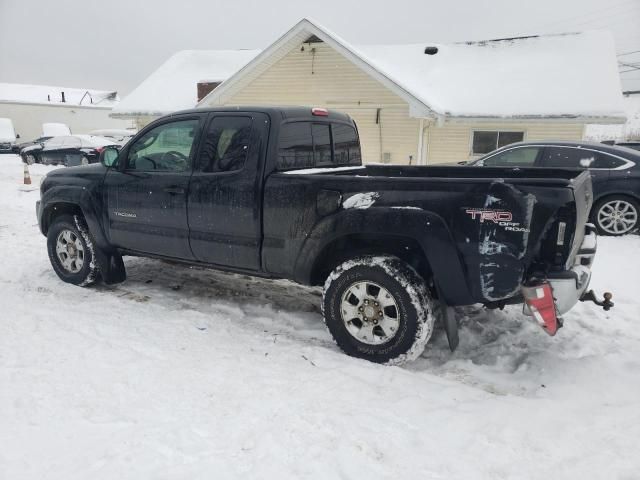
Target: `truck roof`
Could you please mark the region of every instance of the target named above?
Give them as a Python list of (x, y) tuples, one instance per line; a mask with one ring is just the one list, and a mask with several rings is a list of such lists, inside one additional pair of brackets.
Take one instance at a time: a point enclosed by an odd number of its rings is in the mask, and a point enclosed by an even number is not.
[[(192, 113), (215, 112), (249, 112), (264, 113), (272, 117), (280, 117), (284, 119), (288, 119), (293, 118), (314, 120), (324, 119), (354, 123), (350, 116), (339, 111), (322, 107), (300, 106), (281, 107), (275, 106), (221, 106), (219, 107), (197, 108), (174, 112), (168, 115), (169, 116)], [(313, 115), (313, 109), (327, 110), (328, 115)]]

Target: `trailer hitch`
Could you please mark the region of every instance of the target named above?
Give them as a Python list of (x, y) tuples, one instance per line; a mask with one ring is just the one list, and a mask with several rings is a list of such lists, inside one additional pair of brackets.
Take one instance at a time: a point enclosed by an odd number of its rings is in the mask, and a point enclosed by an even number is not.
[(585, 292), (580, 299), (580, 301), (590, 301), (601, 307), (606, 311), (610, 310), (615, 304), (611, 301), (612, 297), (612, 293), (606, 291), (603, 295), (603, 300), (601, 301), (598, 300), (594, 291), (590, 290)]

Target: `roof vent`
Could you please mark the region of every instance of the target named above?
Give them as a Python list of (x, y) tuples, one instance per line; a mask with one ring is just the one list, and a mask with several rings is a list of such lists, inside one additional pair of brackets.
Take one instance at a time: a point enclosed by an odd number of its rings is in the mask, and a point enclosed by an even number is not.
[(427, 55), (434, 55), (438, 53), (438, 48), (434, 46), (429, 46), (425, 48), (424, 53)]

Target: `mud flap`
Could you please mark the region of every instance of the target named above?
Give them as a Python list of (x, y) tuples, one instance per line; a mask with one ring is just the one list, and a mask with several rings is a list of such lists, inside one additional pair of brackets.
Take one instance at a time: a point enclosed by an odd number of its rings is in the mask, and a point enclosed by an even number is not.
[(109, 285), (123, 282), (126, 278), (126, 270), (123, 261), (122, 256), (117, 252), (108, 253), (99, 248), (96, 248), (95, 255), (99, 270), (104, 283)]
[[(455, 351), (459, 344), (458, 325), (455, 316), (454, 308), (449, 306), (441, 300), (436, 300), (437, 304), (438, 319), (441, 321), (445, 331), (451, 352)], [(440, 298), (442, 298), (441, 294), (439, 293)]]
[(459, 344), (459, 340), (458, 327), (457, 322), (455, 318), (455, 313), (453, 307), (449, 307), (443, 304), (443, 322), (450, 350), (453, 352), (455, 351)]

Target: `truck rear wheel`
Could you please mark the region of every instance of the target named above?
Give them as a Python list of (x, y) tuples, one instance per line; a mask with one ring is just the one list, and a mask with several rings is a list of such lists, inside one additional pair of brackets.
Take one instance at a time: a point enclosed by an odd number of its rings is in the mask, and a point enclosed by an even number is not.
[(86, 286), (96, 282), (98, 275), (98, 271), (95, 260), (93, 241), (83, 218), (77, 215), (62, 215), (56, 219), (49, 229), (47, 235), (47, 246), (49, 258), (54, 270), (62, 281), (80, 286)]
[(378, 363), (397, 365), (413, 360), (421, 354), (432, 333), (434, 320), (431, 308), (431, 299), (424, 281), (412, 267), (398, 258), (389, 256), (365, 256), (344, 262), (330, 274), (324, 286), (323, 311), (325, 322), (337, 345), (348, 355)]

